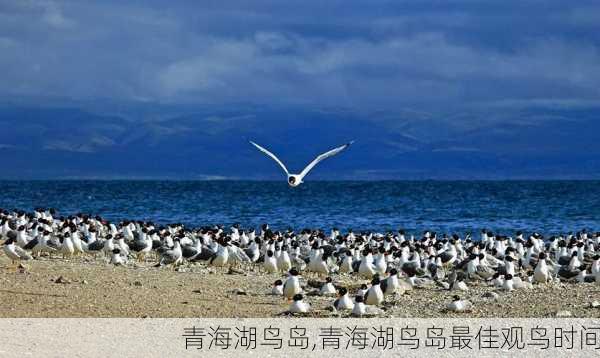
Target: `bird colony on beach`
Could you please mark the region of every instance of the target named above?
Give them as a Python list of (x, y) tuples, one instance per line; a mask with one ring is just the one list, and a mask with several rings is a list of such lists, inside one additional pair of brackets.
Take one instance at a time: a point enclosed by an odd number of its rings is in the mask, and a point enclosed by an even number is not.
[[(264, 274), (276, 277), (270, 293), (288, 299), (290, 313), (305, 313), (310, 311), (310, 298), (302, 281), (310, 279), (319, 283), (318, 295), (331, 297), (331, 309), (355, 316), (379, 315), (384, 301), (395, 300), (406, 290), (434, 288), (449, 291), (447, 311), (469, 312), (472, 304), (460, 296), (474, 283), (494, 286), (498, 291), (531, 290), (537, 286), (561, 282), (600, 285), (600, 233), (591, 233), (585, 230), (548, 237), (535, 233), (516, 232), (513, 236), (498, 235), (488, 230), (481, 230), (479, 237), (439, 234), (428, 230), (417, 236), (407, 234), (403, 231), (385, 233), (341, 231), (335, 228), (328, 232), (314, 229), (274, 231), (266, 223), (258, 230), (243, 230), (236, 224), (229, 228), (214, 226), (190, 228), (178, 223), (162, 226), (142, 221), (109, 222), (98, 216), (79, 214), (66, 217), (58, 216), (55, 210), (39, 208), (32, 212), (0, 210), (0, 237), (3, 241), (3, 252), (15, 266), (26, 260), (70, 260), (78, 256), (87, 255), (102, 259), (109, 265), (127, 266), (136, 263), (149, 263), (156, 267), (174, 268), (182, 264), (197, 263), (219, 267), (234, 267), (239, 270), (257, 268)], [(360, 286), (349, 287), (333, 284), (335, 275), (348, 275)]]

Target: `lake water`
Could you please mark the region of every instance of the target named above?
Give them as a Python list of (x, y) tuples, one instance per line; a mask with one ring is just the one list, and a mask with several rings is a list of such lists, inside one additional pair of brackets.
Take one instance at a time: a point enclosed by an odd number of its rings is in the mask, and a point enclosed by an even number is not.
[(56, 208), (62, 216), (82, 212), (100, 215), (112, 221), (127, 219), (151, 220), (161, 224), (180, 222), (193, 226), (240, 223), (244, 227), (258, 227), (267, 221), (274, 229), (322, 228), (328, 230), (334, 226), (345, 229), (382, 231), (404, 229), (410, 232), (420, 232), (427, 229), (450, 233), (478, 232), (482, 227), (511, 235), (515, 230), (538, 231), (548, 234), (586, 229), (598, 230), (600, 218), (600, 181), (414, 181), (346, 182), (309, 181), (296, 188), (291, 188), (284, 182), (230, 181), (0, 181), (0, 208), (30, 210), (39, 206)]

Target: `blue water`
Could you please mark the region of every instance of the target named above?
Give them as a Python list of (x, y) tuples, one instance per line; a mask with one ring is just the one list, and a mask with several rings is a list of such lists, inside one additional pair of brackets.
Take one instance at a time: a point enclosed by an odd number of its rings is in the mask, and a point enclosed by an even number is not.
[(323, 228), (329, 230), (333, 225), (342, 229), (367, 230), (397, 230), (401, 228), (411, 232), (420, 232), (426, 228), (440, 232), (477, 232), (483, 228), (509, 234), (516, 230), (539, 231), (547, 234), (571, 231), (600, 229), (600, 181), (566, 181), (450, 182), (432, 181), (364, 182), (329, 182), (309, 181), (296, 188), (289, 188), (285, 182), (184, 181), (0, 181), (0, 208), (30, 210), (39, 206), (56, 208), (62, 216), (82, 212), (100, 215), (112, 221), (127, 219), (151, 220), (161, 224), (181, 222), (192, 226), (239, 223), (244, 227), (258, 227), (267, 221), (275, 229)]

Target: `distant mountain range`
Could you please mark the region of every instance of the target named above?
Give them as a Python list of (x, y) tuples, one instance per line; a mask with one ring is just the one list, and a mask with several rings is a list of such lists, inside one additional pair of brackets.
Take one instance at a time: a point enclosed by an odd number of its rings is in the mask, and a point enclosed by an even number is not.
[(275, 152), (292, 171), (299, 171), (320, 152), (353, 139), (357, 142), (337, 158), (323, 162), (310, 175), (310, 179), (376, 180), (381, 179), (511, 179), (600, 178), (600, 109), (525, 107), (506, 109), (478, 109), (438, 115), (408, 109), (392, 113), (384, 111), (358, 111), (347, 109), (307, 109), (303, 108), (237, 105), (225, 106), (164, 106), (149, 104), (62, 104), (5, 103), (0, 105), (0, 154), (4, 160), (0, 179), (100, 178), (105, 179), (134, 178), (181, 179), (279, 179), (284, 177), (276, 164), (248, 144), (251, 139)]

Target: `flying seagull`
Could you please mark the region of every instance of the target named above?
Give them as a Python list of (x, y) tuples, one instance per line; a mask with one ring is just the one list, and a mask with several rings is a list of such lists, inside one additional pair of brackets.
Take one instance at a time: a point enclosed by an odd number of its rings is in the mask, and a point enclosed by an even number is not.
[(277, 162), (285, 172), (288, 177), (288, 183), (291, 187), (295, 187), (303, 183), (303, 179), (313, 167), (314, 167), (320, 162), (325, 159), (333, 156), (337, 154), (345, 149), (355, 141), (351, 141), (341, 146), (335, 148), (318, 156), (309, 164), (304, 168), (300, 174), (290, 174), (284, 164), (272, 153), (254, 142), (250, 141), (250, 143)]

